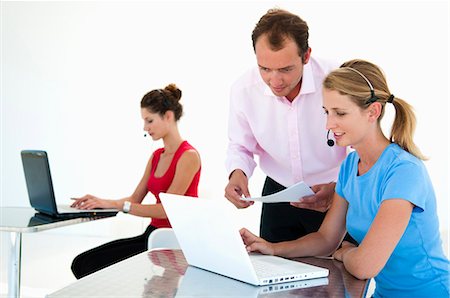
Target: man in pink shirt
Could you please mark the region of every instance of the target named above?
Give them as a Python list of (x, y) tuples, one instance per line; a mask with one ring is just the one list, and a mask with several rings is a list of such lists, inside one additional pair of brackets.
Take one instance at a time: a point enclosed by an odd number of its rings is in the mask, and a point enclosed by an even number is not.
[(252, 34), (253, 45), (258, 66), (245, 73), (232, 87), (229, 118), (229, 145), (227, 153), (226, 167), (229, 174), (229, 182), (225, 189), (225, 197), (239, 208), (246, 208), (254, 203), (240, 200), (241, 196), (251, 197), (247, 183), (256, 165), (254, 155), (259, 156), (260, 167), (267, 176), (263, 189), (262, 195), (275, 193), (300, 181), (305, 181), (315, 192), (314, 196), (304, 198), (294, 206), (287, 203), (275, 203), (263, 204), (261, 219), (260, 236), (268, 241), (277, 242), (295, 239), (318, 229), (330, 205), (340, 165), (346, 154), (346, 148), (327, 145), (326, 118), (322, 106), (322, 82), (325, 76), (338, 66), (311, 58), (311, 49), (308, 44), (308, 26), (301, 18), (284, 10), (271, 9), (259, 21)]

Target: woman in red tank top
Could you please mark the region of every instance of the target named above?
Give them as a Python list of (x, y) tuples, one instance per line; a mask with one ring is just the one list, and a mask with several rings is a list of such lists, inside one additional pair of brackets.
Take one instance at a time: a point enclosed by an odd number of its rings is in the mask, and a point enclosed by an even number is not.
[[(141, 114), (144, 121), (144, 129), (153, 140), (163, 140), (164, 147), (156, 150), (149, 159), (143, 176), (132, 195), (128, 197), (116, 200), (104, 199), (89, 195), (76, 199), (72, 206), (82, 209), (105, 208), (115, 208), (134, 215), (151, 218), (151, 223), (142, 235), (130, 238), (116, 240), (85, 252), (77, 256), (72, 263), (72, 271), (76, 277), (80, 278), (131, 256), (147, 250), (148, 235), (158, 227), (171, 227), (159, 198), (159, 193), (164, 192), (192, 196), (197, 196), (201, 167), (200, 157), (196, 149), (181, 137), (177, 124), (182, 114), (182, 105), (178, 102), (181, 98), (181, 91), (174, 84), (170, 84), (164, 89), (155, 89), (146, 94), (141, 101)], [(156, 204), (140, 204), (149, 191), (156, 197)]]

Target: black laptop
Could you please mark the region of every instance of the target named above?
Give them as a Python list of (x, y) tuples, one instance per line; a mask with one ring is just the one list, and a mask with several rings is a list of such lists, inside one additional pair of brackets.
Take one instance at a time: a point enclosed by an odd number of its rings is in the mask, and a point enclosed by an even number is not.
[(47, 152), (40, 150), (21, 150), (21, 155), (25, 177), (30, 203), (35, 210), (48, 216), (56, 218), (77, 218), (82, 217), (109, 216), (113, 216), (117, 214), (118, 210), (114, 209), (104, 209), (82, 210), (74, 208), (69, 205), (57, 205), (54, 193)]

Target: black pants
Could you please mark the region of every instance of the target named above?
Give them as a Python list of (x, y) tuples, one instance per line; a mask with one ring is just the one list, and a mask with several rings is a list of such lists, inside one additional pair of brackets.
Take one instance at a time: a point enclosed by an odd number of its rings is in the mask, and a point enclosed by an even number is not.
[[(290, 203), (264, 203), (262, 207), (260, 232), (260, 236), (266, 240), (272, 242), (278, 242), (292, 240), (296, 239), (310, 233), (318, 230), (324, 218), (326, 213), (305, 209), (298, 208), (290, 205)], [(265, 195), (273, 194), (286, 188), (269, 177), (267, 177), (265, 181), (262, 194)], [(357, 245), (357, 242), (347, 234), (345, 240), (349, 241)]]
[(71, 268), (74, 275), (78, 279), (125, 259), (147, 250), (148, 242), (148, 238), (151, 232), (153, 232), (156, 228), (150, 225), (149, 225), (144, 233), (138, 236), (129, 238), (116, 240), (102, 245), (87, 251), (77, 256), (73, 261)]

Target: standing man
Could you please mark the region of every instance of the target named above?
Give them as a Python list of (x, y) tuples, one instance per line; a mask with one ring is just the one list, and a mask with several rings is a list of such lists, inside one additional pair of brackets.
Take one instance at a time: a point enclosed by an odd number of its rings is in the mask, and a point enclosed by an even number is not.
[(253, 155), (258, 155), (261, 168), (267, 176), (262, 192), (263, 196), (274, 193), (303, 180), (312, 187), (316, 195), (304, 198), (294, 206), (288, 203), (271, 203), (263, 204), (261, 218), (260, 236), (268, 241), (277, 242), (296, 239), (301, 236), (318, 230), (326, 212), (330, 206), (340, 164), (346, 155), (346, 148), (327, 145), (326, 118), (322, 106), (322, 80), (336, 66), (311, 58), (311, 49), (308, 44), (308, 26), (301, 18), (287, 11), (279, 9), (270, 9), (258, 22), (252, 33), (252, 40), (258, 66), (245, 73), (232, 87), (229, 120), (229, 145), (227, 153), (226, 167), (229, 174), (229, 182), (225, 189), (225, 197), (239, 208), (247, 208), (254, 203), (240, 200), (241, 196), (250, 197), (248, 181), (256, 166)]

